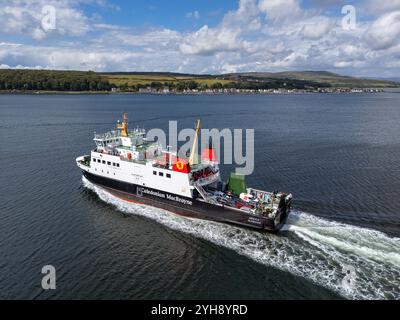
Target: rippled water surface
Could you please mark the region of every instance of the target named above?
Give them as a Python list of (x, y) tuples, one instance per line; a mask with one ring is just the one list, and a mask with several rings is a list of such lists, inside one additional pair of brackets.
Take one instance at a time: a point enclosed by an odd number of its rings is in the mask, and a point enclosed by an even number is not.
[[(400, 299), (400, 140), (400, 93), (383, 93), (379, 94), (341, 95), (208, 96), (84, 95), (80, 96), (0, 95), (1, 176), (0, 197), (0, 298), (13, 299), (81, 298), (85, 299), (218, 298), (247, 299), (361, 298)], [(201, 117), (204, 128), (255, 128), (255, 173), (248, 178), (248, 184), (265, 190), (282, 190), (292, 192), (295, 198), (294, 209), (283, 232), (278, 235), (265, 234), (228, 225), (179, 217), (162, 210), (122, 202), (83, 179), (74, 162), (75, 157), (87, 153), (93, 146), (93, 132), (103, 132), (112, 128), (122, 111), (127, 111), (132, 125), (167, 129), (169, 120), (178, 120), (179, 128), (193, 127), (194, 120)], [(50, 264), (57, 268), (57, 290), (45, 292), (41, 288), (41, 267)], [(232, 167), (227, 165), (224, 169), (225, 177)]]

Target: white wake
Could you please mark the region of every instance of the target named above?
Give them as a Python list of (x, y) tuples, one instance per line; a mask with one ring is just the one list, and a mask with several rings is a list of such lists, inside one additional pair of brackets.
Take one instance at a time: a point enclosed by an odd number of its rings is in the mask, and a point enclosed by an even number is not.
[(117, 198), (83, 178), (84, 186), (94, 191), (104, 201), (113, 205), (119, 210), (126, 213), (144, 216), (157, 221), (173, 229), (202, 238), (224, 247), (231, 249), (260, 263), (280, 269), (305, 278), (321, 286), (331, 289), (347, 298), (354, 299), (400, 299), (400, 239), (390, 237), (380, 232), (327, 220), (302, 212), (294, 212), (290, 214), (287, 225), (283, 229), (287, 231), (280, 235), (267, 234), (220, 223), (187, 218), (175, 215), (167, 211), (126, 202)]

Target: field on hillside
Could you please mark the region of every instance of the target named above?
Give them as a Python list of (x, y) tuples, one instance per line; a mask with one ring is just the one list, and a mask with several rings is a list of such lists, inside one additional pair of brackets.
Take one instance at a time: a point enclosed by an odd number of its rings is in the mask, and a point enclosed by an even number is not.
[(158, 82), (172, 84), (177, 84), (181, 82), (194, 81), (201, 85), (206, 85), (210, 86), (218, 82), (222, 84), (231, 82), (230, 80), (226, 80), (210, 77), (206, 77), (198, 76), (200, 77), (188, 76), (157, 75), (141, 74), (129, 74), (125, 75), (115, 74), (102, 74), (112, 85), (118, 86), (122, 86), (126, 84), (129, 86), (144, 85), (149, 85), (153, 82)]

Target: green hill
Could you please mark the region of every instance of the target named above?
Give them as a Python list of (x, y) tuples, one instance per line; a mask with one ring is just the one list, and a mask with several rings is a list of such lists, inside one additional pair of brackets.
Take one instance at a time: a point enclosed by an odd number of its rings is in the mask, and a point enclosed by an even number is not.
[(224, 85), (234, 82), (242, 83), (246, 82), (250, 82), (278, 84), (285, 82), (284, 80), (291, 81), (296, 81), (296, 83), (309, 83), (313, 86), (325, 86), (352, 88), (381, 88), (400, 87), (400, 82), (376, 79), (367, 79), (341, 75), (325, 71), (291, 71), (287, 72), (276, 72), (278, 73), (264, 72), (234, 73), (218, 75), (204, 75), (184, 74), (164, 72), (125, 72), (103, 73), (109, 82), (118, 86), (125, 84), (129, 86), (134, 85), (149, 85), (153, 82), (173, 83), (176, 84), (183, 81), (195, 81), (200, 85), (208, 84), (209, 86), (218, 83)]
[(237, 73), (222, 75), (223, 79), (228, 79), (236, 81), (270, 81), (278, 79), (286, 79), (307, 81), (311, 81), (324, 84), (328, 84), (333, 87), (373, 88), (377, 88), (400, 87), (400, 83), (399, 82), (383, 80), (368, 79), (346, 76), (344, 76), (330, 72), (324, 71), (294, 71), (292, 72), (264, 73), (262, 72)]

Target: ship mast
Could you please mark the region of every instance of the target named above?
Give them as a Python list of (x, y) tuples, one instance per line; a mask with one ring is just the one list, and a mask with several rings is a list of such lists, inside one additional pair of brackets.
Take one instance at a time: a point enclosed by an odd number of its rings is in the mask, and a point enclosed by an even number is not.
[(197, 122), (196, 126), (194, 139), (192, 148), (191, 153), (189, 160), (189, 165), (192, 166), (194, 162), (194, 155), (195, 157), (197, 143), (198, 135), (200, 128), (200, 120), (197, 120)]
[(128, 130), (127, 117), (126, 112), (123, 112), (123, 119), (122, 124), (117, 123), (117, 129), (121, 130), (121, 136), (124, 137), (128, 137)]

